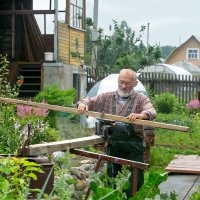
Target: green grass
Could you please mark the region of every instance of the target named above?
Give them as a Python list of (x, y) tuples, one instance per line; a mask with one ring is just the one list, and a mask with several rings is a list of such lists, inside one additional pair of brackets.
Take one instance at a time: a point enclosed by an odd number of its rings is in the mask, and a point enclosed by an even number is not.
[(177, 153), (178, 154), (185, 154), (183, 155), (193, 154), (200, 155), (200, 119), (197, 114), (197, 117), (191, 116), (185, 113), (181, 114), (174, 113), (170, 114), (161, 114), (159, 113), (157, 119), (156, 117), (156, 121), (161, 122), (172, 124), (175, 124), (183, 126), (189, 126), (190, 129), (189, 132), (185, 132), (175, 131), (163, 129), (155, 129), (155, 144), (151, 149), (151, 159), (150, 168), (152, 168), (160, 171), (164, 171), (167, 166)]

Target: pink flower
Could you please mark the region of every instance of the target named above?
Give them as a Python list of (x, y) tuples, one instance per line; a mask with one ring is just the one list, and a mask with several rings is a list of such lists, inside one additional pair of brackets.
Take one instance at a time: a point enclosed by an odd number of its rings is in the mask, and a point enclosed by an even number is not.
[(22, 118), (24, 118), (24, 117), (33, 115), (40, 116), (47, 116), (48, 114), (48, 109), (40, 108), (31, 106), (23, 105), (17, 105), (17, 115)]
[(39, 107), (34, 107), (33, 110), (33, 114), (35, 114), (37, 116), (47, 116), (48, 114), (48, 109), (38, 108)]
[(33, 107), (31, 106), (26, 106), (25, 104), (24, 109), (26, 115), (31, 115), (32, 113)]
[(189, 109), (198, 109), (200, 106), (200, 101), (197, 99), (193, 100), (191, 100), (187, 105), (186, 103), (186, 107)]
[(21, 117), (22, 118), (26, 117), (25, 116), (24, 106), (22, 105), (17, 105), (17, 116)]

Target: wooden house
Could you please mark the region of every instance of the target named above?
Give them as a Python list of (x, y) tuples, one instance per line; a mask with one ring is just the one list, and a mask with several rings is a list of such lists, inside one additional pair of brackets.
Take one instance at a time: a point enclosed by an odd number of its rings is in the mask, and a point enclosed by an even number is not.
[(4, 0), (0, 0), (0, 54), (6, 54), (8, 59), (10, 62), (10, 77), (9, 75), (10, 82), (16, 81), (16, 78), (19, 74), (24, 76), (24, 83), (21, 88), (20, 93), (20, 97), (33, 97), (47, 85), (59, 84), (62, 90), (63, 89), (75, 88), (80, 98), (84, 96), (86, 92), (87, 77), (86, 73), (83, 69), (84, 62), (83, 58), (85, 53), (85, 46), (86, 30), (85, 26), (86, 22), (86, 0)]
[(165, 63), (168, 64), (172, 64), (177, 63), (183, 61), (185, 61), (194, 65), (198, 67), (200, 67), (200, 37), (192, 36), (188, 39), (188, 40), (181, 45), (172, 52), (166, 60)]

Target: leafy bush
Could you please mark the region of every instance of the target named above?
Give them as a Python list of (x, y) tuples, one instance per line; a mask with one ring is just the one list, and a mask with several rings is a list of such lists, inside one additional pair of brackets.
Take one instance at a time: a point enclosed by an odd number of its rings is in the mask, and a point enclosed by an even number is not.
[(28, 127), (30, 124), (30, 144), (37, 144), (43, 142), (51, 142), (56, 140), (58, 133), (58, 131), (50, 127), (50, 126), (47, 120), (46, 122), (43, 117), (35, 116), (29, 116), (31, 117), (27, 117), (18, 121), (17, 122), (15, 126), (16, 130), (18, 130), (19, 133), (20, 131), (20, 138), (23, 138), (29, 134), (28, 131)]
[(200, 186), (199, 186), (197, 191), (192, 194), (190, 198), (190, 200), (199, 200), (200, 198)]
[(90, 186), (92, 193), (89, 199), (97, 200), (98, 199), (110, 199), (123, 200), (127, 199), (125, 192), (129, 187), (130, 186), (129, 182), (130, 172), (124, 165), (122, 171), (123, 172), (119, 172), (116, 178), (109, 177), (105, 174), (93, 174), (93, 178), (90, 184)]
[[(55, 105), (72, 107), (74, 101), (76, 96), (76, 92), (75, 89), (62, 90), (60, 89), (58, 84), (57, 84), (50, 86), (46, 86), (34, 99), (34, 101), (39, 102), (45, 101), (46, 102), (49, 104)], [(55, 120), (56, 115), (60, 115), (61, 112), (54, 111), (50, 111), (48, 116), (48, 120), (51, 126), (52, 127), (57, 128), (56, 123), (55, 125), (56, 118)]]
[(23, 77), (21, 76), (17, 77), (18, 80), (17, 80), (16, 84), (12, 85), (8, 82), (9, 70), (7, 69), (8, 67), (9, 62), (7, 61), (7, 57), (0, 54), (0, 96), (1, 96), (9, 98), (14, 98), (18, 96), (19, 94), (19, 89), (23, 83)]
[(55, 141), (59, 132), (52, 128), (51, 128), (46, 118), (48, 111), (45, 110), (40, 108), (34, 108), (30, 106), (26, 106), (18, 105), (17, 108), (17, 113), (16, 110), (16, 106), (14, 105), (3, 105), (0, 110), (0, 153), (9, 154), (13, 154), (22, 144), (24, 138), (28, 136), (28, 124), (30, 124), (30, 144), (32, 144), (41, 143), (42, 141), (49, 142)]
[[(30, 131), (30, 144), (35, 144), (43, 142), (41, 141), (50, 142), (55, 141), (58, 134), (56, 130), (51, 128), (47, 120), (48, 113), (48, 109), (33, 107), (34, 106), (21, 105), (17, 105), (17, 115), (19, 116), (19, 120), (16, 122), (15, 127), (16, 130), (19, 130), (21, 136), (24, 138), (24, 136), (28, 136), (28, 131)], [(30, 128), (30, 130), (28, 130), (28, 125)]]
[(192, 132), (197, 133), (199, 133), (200, 131), (200, 112), (199, 112), (195, 114), (192, 120), (192, 125), (191, 126)]
[(75, 89), (62, 90), (60, 89), (58, 84), (54, 84), (56, 85), (48, 86), (44, 87), (43, 91), (42, 91), (33, 99), (37, 102), (42, 102), (44, 100), (49, 104), (57, 105), (62, 106), (72, 106), (73, 103), (76, 96), (76, 92)]
[(168, 174), (167, 172), (160, 174), (152, 170), (149, 172), (149, 176), (148, 179), (138, 192), (129, 200), (141, 200), (150, 199), (154, 199), (157, 194), (160, 194), (159, 184), (167, 180)]
[(29, 187), (30, 179), (37, 180), (37, 176), (34, 174), (37, 172), (41, 173), (42, 172), (40, 165), (29, 161), (24, 158), (9, 157), (7, 158), (1, 158), (0, 161), (0, 199), (13, 200), (11, 199), (22, 200), (27, 199), (29, 192), (31, 192), (31, 190)]
[(0, 147), (0, 153), (6, 153), (13, 154), (17, 148), (19, 148), (21, 143), (20, 134), (20, 132), (19, 131), (15, 129), (15, 124), (16, 124), (18, 120), (16, 115), (15, 112), (15, 106), (11, 105), (5, 105), (0, 107)]
[(159, 95), (157, 95), (155, 96), (155, 100), (157, 111), (163, 113), (171, 113), (176, 110), (178, 110), (178, 107), (180, 107), (180, 103), (179, 105), (178, 100), (174, 94), (167, 93), (163, 93)]
[(55, 161), (56, 161), (54, 166), (55, 168), (55, 174), (57, 178), (55, 179), (54, 186), (52, 194), (53, 198), (52, 198), (61, 200), (72, 199), (72, 196), (74, 192), (74, 188), (69, 186), (76, 184), (77, 184), (77, 180), (70, 176), (67, 176), (67, 174), (70, 174), (70, 169), (73, 165), (71, 161), (72, 155), (71, 155), (68, 150), (67, 152), (65, 152), (64, 156), (59, 156), (58, 152), (53, 153), (54, 155)]

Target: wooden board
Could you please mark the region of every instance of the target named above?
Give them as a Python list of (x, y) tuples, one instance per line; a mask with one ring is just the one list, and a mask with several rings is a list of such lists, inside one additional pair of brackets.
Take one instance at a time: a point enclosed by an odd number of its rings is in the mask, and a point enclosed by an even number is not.
[(166, 129), (172, 130), (183, 131), (189, 131), (189, 127), (163, 123), (146, 120), (144, 120), (136, 119), (135, 121), (131, 121), (125, 117), (121, 116), (114, 115), (103, 113), (96, 112), (90, 111), (84, 111), (80, 113), (80, 111), (76, 108), (66, 107), (41, 103), (34, 102), (21, 100), (17, 99), (13, 99), (0, 97), (0, 102), (6, 103), (17, 104), (34, 106), (36, 107), (50, 109), (48, 110), (53, 110), (63, 112), (69, 112), (79, 114), (83, 114), (85, 115), (94, 117), (98, 119), (110, 120), (114, 121), (118, 121), (135, 124), (140, 125)]
[[(91, 136), (79, 138), (67, 140), (54, 142), (48, 143), (39, 144), (31, 145), (25, 147), (25, 155), (29, 156), (33, 156), (40, 155), (47, 153), (52, 153), (56, 151), (65, 151), (72, 148), (77, 148), (89, 145), (92, 145), (102, 143), (104, 142), (102, 137), (100, 136), (94, 135), (92, 136)], [(22, 150), (23, 149), (19, 149), (18, 153), (19, 155)]]
[(175, 159), (171, 161), (169, 165), (167, 166), (166, 170), (169, 172), (185, 173), (192, 174), (200, 174), (200, 156), (196, 155), (177, 155)]

